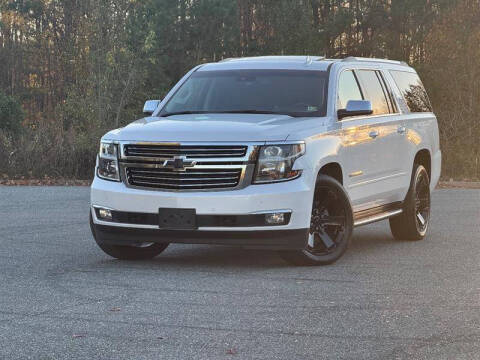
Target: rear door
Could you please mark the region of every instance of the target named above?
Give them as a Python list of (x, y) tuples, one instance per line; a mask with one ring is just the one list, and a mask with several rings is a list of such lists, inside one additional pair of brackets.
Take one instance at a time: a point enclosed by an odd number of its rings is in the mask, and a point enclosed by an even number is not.
[[(342, 130), (345, 157), (343, 161), (347, 172), (347, 181), (346, 185), (354, 207), (354, 211), (359, 211), (400, 201), (402, 184), (404, 155), (402, 151), (402, 137), (399, 132), (403, 125), (402, 120), (395, 103), (392, 99), (389, 86), (385, 83), (383, 73), (376, 69), (355, 69), (354, 74), (360, 89), (363, 99), (371, 101), (374, 112), (371, 116), (365, 116), (342, 119)], [(342, 91), (342, 87), (339, 83), (339, 108), (345, 106)]]
[(390, 70), (387, 76), (391, 82), (393, 81), (392, 87), (398, 99), (398, 102), (402, 109), (404, 122), (405, 134), (402, 139), (404, 152), (407, 158), (404, 167), (404, 171), (409, 175), (405, 182), (406, 186), (404, 192), (406, 193), (410, 184), (410, 176), (413, 166), (414, 158), (418, 150), (425, 147), (430, 150), (432, 154), (439, 150), (438, 127), (436, 119), (429, 98), (422, 82), (416, 72), (409, 71)]

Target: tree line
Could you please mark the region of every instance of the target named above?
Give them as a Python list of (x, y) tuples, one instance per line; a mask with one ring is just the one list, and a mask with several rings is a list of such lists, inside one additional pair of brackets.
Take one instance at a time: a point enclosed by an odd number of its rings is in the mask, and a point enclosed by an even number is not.
[(0, 173), (6, 176), (91, 178), (100, 136), (107, 130), (124, 125), (141, 116), (141, 108), (145, 99), (162, 97), (188, 69), (197, 64), (232, 57), (276, 54), (319, 55), (335, 58), (350, 56), (379, 57), (406, 61), (417, 69), (424, 81), (439, 119), (444, 160), (443, 177), (480, 179), (480, 126), (477, 120), (480, 109), (480, 0), (0, 0)]

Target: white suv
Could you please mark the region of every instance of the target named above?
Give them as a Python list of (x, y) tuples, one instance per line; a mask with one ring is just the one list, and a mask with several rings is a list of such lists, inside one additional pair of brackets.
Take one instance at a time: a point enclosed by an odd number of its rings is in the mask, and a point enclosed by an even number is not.
[(144, 111), (148, 116), (123, 128), (111, 131), (102, 138), (94, 181), (91, 187), (91, 227), (96, 243), (108, 254), (119, 259), (147, 259), (158, 255), (171, 243), (218, 244), (279, 250), (281, 255), (291, 263), (318, 265), (332, 263), (343, 255), (349, 244), (353, 227), (389, 218), (394, 238), (408, 240), (422, 240), (427, 232), (430, 216), (430, 195), (439, 180), (441, 165), (438, 125), (426, 92), (416, 72), (403, 62), (357, 58), (331, 60), (319, 57), (292, 56), (232, 59), (198, 66), (186, 74), (162, 101), (147, 101)]

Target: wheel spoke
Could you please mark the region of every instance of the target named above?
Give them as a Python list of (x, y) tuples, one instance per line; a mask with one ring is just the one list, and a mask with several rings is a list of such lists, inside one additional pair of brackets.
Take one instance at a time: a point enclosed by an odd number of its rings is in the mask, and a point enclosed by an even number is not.
[(424, 225), (425, 227), (426, 221), (421, 213), (417, 213), (417, 217), (423, 227)]
[(330, 249), (334, 247), (335, 245), (335, 243), (328, 234), (328, 233), (322, 230), (320, 230), (318, 234), (323, 244), (326, 249)]
[(308, 244), (312, 249), (315, 248), (315, 235), (316, 234), (312, 233), (310, 235), (309, 233)]

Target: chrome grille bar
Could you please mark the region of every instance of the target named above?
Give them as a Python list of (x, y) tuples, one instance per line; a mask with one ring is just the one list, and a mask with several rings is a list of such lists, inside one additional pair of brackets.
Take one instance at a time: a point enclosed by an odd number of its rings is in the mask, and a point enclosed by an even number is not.
[(230, 177), (219, 177), (215, 178), (211, 177), (205, 178), (198, 177), (194, 178), (182, 177), (166, 177), (144, 176), (145, 175), (140, 176), (135, 174), (131, 174), (129, 178), (136, 180), (146, 179), (163, 180), (170, 181), (168, 180), (181, 181), (191, 181), (189, 182), (197, 181), (201, 182), (206, 180), (211, 181), (217, 181), (234, 180), (234, 181), (238, 180), (238, 176)]
[(188, 169), (180, 172), (173, 169), (167, 169), (163, 168), (157, 169), (153, 167), (147, 168), (141, 167), (149, 164), (134, 164), (124, 163), (125, 171), (125, 177), (127, 184), (136, 187), (140, 187), (180, 191), (184, 190), (223, 189), (233, 188), (238, 187), (244, 175), (245, 166), (233, 165), (223, 165), (228, 166), (226, 169), (222, 168), (218, 169), (200, 165), (194, 168)]
[(124, 147), (124, 156), (129, 157), (158, 158), (163, 158), (168, 159), (177, 156), (184, 156), (188, 158), (221, 158), (244, 157), (246, 154), (248, 147), (235, 145), (230, 146), (220, 145), (210, 145), (206, 146), (190, 145), (170, 145), (160, 144), (156, 145), (152, 144), (126, 144)]
[[(147, 170), (142, 168), (143, 169), (135, 169), (138, 174), (168, 175), (180, 175), (183, 174), (178, 172), (164, 171), (159, 169), (158, 171)], [(236, 170), (234, 171), (218, 171), (212, 172), (212, 175), (234, 175), (238, 172)], [(206, 175), (207, 173), (205, 172), (189, 171), (189, 175)]]
[(141, 181), (135, 181), (134, 184), (160, 189), (179, 189), (177, 190), (186, 189), (193, 189), (216, 188), (233, 187), (237, 185), (237, 182), (224, 183), (206, 184), (185, 184), (179, 185), (153, 182)]

